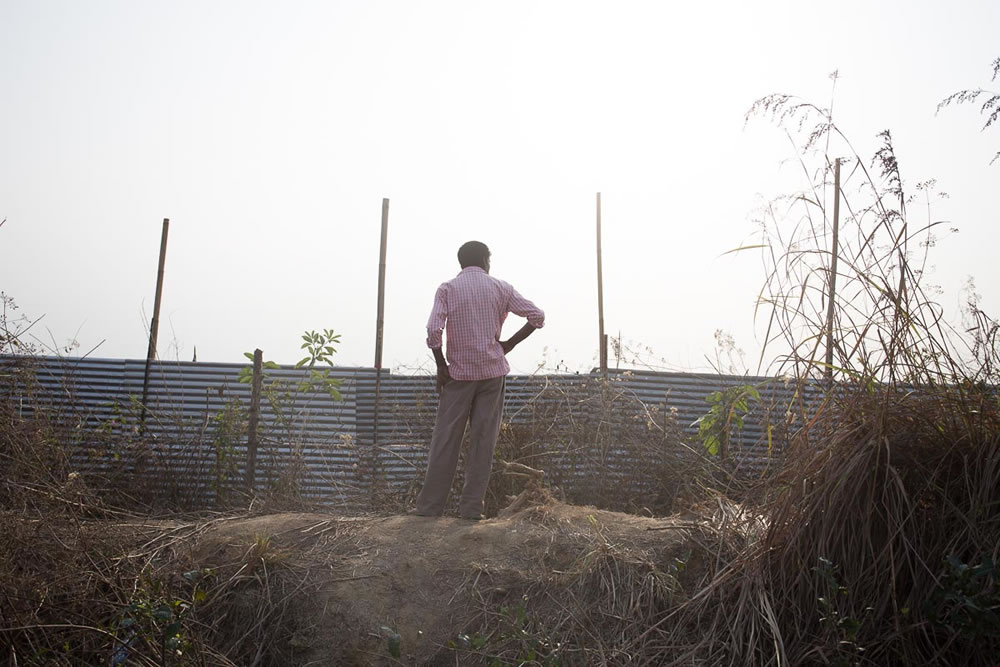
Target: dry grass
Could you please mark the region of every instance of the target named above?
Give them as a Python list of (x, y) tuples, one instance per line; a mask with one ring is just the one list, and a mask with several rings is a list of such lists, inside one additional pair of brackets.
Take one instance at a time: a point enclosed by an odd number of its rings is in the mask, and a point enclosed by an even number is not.
[[(649, 515), (666, 515), (683, 508), (695, 500), (704, 497), (707, 489), (727, 486), (733, 495), (746, 491), (747, 483), (733, 475), (738, 459), (725, 464), (706, 454), (704, 447), (683, 430), (666, 404), (647, 405), (628, 388), (624, 376), (613, 376), (606, 382), (594, 377), (538, 376), (522, 391), (527, 397), (507, 406), (495, 453), (496, 461), (485, 498), (485, 515), (496, 516), (526, 485), (524, 476), (504, 473), (502, 462), (514, 463), (545, 471), (545, 484), (555, 496), (568, 502)], [(430, 390), (410, 407), (391, 402), (392, 422), (401, 430), (392, 437), (399, 441), (427, 443), (433, 427), (436, 398)], [(398, 511), (412, 505), (424, 476), (423, 466), (414, 464), (412, 484), (396, 487), (378, 483), (372, 506), (379, 511)], [(459, 463), (451, 495), (453, 506), (460, 494), (464, 471), (464, 455)]]
[[(831, 246), (832, 202), (830, 142), (844, 140), (827, 111), (782, 95), (758, 101), (753, 112), (771, 113), (803, 130), (806, 151), (826, 143), (820, 168), (811, 170), (803, 158), (803, 172), (818, 179), (780, 217), (771, 206), (764, 255), (768, 279), (759, 299), (768, 314), (769, 344), (784, 346), (777, 368), (804, 383), (830, 377), (826, 397), (816, 411), (802, 414), (783, 468), (768, 491), (767, 530), (762, 539), (719, 566), (710, 584), (668, 616), (675, 625), (665, 635), (685, 650), (670, 657), (677, 664), (993, 664), (1000, 646), (1000, 591), (994, 566), (1000, 553), (1000, 405), (997, 398), (997, 325), (970, 302), (970, 330), (959, 333), (950, 328), (922, 284), (936, 222), (915, 223), (888, 131), (880, 135), (882, 144), (873, 161), (880, 171), (874, 177), (856, 155), (848, 168), (863, 181), (857, 194), (843, 198), (840, 244)], [(833, 368), (822, 362), (828, 334), (829, 264), (834, 249), (841, 257), (832, 323)], [(917, 189), (927, 193), (933, 184), (922, 183)]]
[[(842, 139), (828, 112), (781, 95), (754, 106), (803, 127), (807, 152), (825, 144), (818, 169), (801, 160), (810, 188), (787, 201), (801, 216), (772, 214), (765, 242), (765, 285), (760, 297), (771, 347), (779, 346), (775, 370), (801, 386), (820, 384), (828, 388), (818, 405), (795, 404), (788, 410), (785, 464), (757, 494), (758, 505), (739, 505), (711, 488), (732, 488), (725, 470), (690, 447), (665, 416), (611, 387), (596, 385), (581, 399), (559, 387), (545, 387), (505, 429), (498, 453), (505, 460), (543, 469), (555, 456), (571, 456), (596, 474), (577, 490), (552, 479), (569, 497), (623, 510), (672, 512), (668, 521), (564, 504), (536, 487), (509, 513), (501, 509), (527, 480), (498, 474), (490, 484), (490, 508), (499, 518), (477, 524), (392, 515), (349, 523), (333, 517), (297, 516), (144, 519), (141, 507), (73, 475), (66, 443), (73, 441), (73, 421), (23, 420), (8, 400), (0, 402), (0, 654), (12, 664), (106, 664), (127, 649), (128, 664), (304, 664), (316, 660), (358, 664), (578, 664), (777, 665), (993, 664), (1000, 651), (1000, 417), (997, 324), (971, 303), (966, 331), (954, 332), (922, 285), (936, 222), (915, 223), (888, 132), (882, 135), (873, 175), (857, 156), (847, 172), (862, 180), (844, 200), (840, 245), (831, 246), (830, 143)], [(832, 328), (827, 322), (831, 257), (836, 249), (841, 262)], [(822, 361), (832, 332), (834, 367)], [(627, 485), (645, 490), (633, 497), (620, 491)]]
[(690, 659), (737, 664), (990, 664), (1000, 644), (996, 622), (1000, 597), (994, 571), (977, 581), (958, 581), (949, 557), (971, 567), (1000, 556), (1000, 442), (995, 401), (978, 437), (949, 428), (955, 406), (904, 393), (887, 405), (884, 395), (855, 396), (836, 410), (836, 427), (829, 438), (793, 454), (775, 485), (774, 497), (767, 506), (768, 528), (762, 539), (721, 568), (712, 583), (678, 612), (678, 622), (698, 639), (690, 644)]
[[(596, 378), (584, 378), (572, 385), (545, 383), (503, 426), (497, 448), (497, 458), (545, 470), (558, 496), (569, 502), (628, 512), (664, 515), (680, 509), (678, 504), (703, 495), (704, 487), (715, 484), (714, 475), (726, 474), (724, 469), (684, 432), (665, 406), (650, 406), (643, 403), (616, 378), (604, 382)], [(520, 489), (519, 480), (495, 474), (486, 497), (490, 515), (505, 506), (508, 498)]]

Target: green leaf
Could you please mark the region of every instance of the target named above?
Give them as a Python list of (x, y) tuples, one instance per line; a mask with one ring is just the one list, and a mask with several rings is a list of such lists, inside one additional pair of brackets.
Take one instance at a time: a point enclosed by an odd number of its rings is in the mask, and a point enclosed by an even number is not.
[(949, 565), (957, 572), (964, 572), (968, 567), (954, 554), (949, 554), (946, 559)]
[(304, 365), (309, 362), (310, 358), (311, 357), (304, 357), (304, 358), (297, 362), (295, 366), (296, 368), (300, 368)]
[(765, 244), (757, 244), (751, 245), (741, 246), (727, 251), (718, 256), (721, 257), (730, 254), (741, 252), (747, 250), (763, 248), (770, 247)]
[(401, 658), (401, 637), (395, 630), (387, 626), (381, 626), (380, 631), (386, 635), (388, 648), (391, 656), (395, 658)]
[(253, 361), (255, 357), (255, 354), (251, 352), (243, 352), (244, 356), (250, 360)]

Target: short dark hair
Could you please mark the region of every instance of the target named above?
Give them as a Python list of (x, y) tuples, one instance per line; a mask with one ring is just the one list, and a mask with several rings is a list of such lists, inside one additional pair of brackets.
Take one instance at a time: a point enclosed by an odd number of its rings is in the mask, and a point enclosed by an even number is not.
[(477, 241), (469, 241), (462, 245), (458, 251), (458, 259), (462, 269), (472, 266), (481, 266), (490, 255), (490, 251), (484, 243)]

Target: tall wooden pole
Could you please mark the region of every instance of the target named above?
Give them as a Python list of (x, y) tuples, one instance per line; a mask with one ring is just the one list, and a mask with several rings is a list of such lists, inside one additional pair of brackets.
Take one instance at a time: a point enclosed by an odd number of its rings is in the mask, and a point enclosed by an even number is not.
[(375, 490), (375, 482), (377, 455), (379, 419), (380, 389), (383, 345), (385, 284), (389, 198), (383, 198), (382, 207), (377, 304), (376, 340), (375, 344), (375, 397), (373, 423), (372, 474), (372, 494)]
[(833, 325), (835, 309), (836, 283), (838, 266), (839, 242), (839, 209), (841, 189), (840, 184), (841, 158), (836, 158), (834, 166), (835, 178), (835, 195), (833, 217), (833, 226), (830, 273), (830, 288), (826, 326), (827, 330), (826, 361), (826, 369), (825, 369), (827, 385), (832, 387), (833, 369)]
[(169, 219), (164, 218), (162, 226), (161, 239), (153, 314), (150, 330), (149, 342), (143, 380), (142, 407), (140, 421), (140, 432), (144, 432), (145, 424), (151, 367), (152, 361), (156, 357), (159, 316), (162, 292), (169, 224)]
[(248, 432), (246, 477), (247, 493), (252, 496), (255, 490), (255, 482), (256, 462), (258, 446), (258, 428), (260, 408), (260, 399), (263, 375), (262, 370), (262, 350), (256, 348), (254, 352), (251, 397), (248, 419)]
[(599, 361), (602, 378), (606, 380), (608, 371), (607, 356), (607, 343), (604, 328), (603, 291), (602, 256), (601, 225), (601, 195), (598, 191), (596, 195), (596, 235), (597, 269), (598, 307), (599, 339)]
[(382, 206), (381, 229), (378, 282), (376, 335), (375, 346), (375, 369), (380, 371), (382, 363), (384, 316), (384, 300), (387, 242), (388, 215), (389, 211), (389, 198), (383, 198)]

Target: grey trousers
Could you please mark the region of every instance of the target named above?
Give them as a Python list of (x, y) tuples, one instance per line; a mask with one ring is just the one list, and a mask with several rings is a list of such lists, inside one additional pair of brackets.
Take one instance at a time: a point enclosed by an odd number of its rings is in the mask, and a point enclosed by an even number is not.
[(459, 514), (464, 517), (479, 516), (483, 510), (483, 502), (490, 476), (496, 442), (502, 417), (505, 377), (501, 377), (478, 381), (451, 381), (442, 389), (430, 447), (428, 465), (424, 485), (416, 501), (416, 511), (421, 514), (440, 515), (444, 510), (457, 467), (464, 434), (468, 423), (470, 437), (469, 450), (467, 454), (464, 485), (459, 504)]

